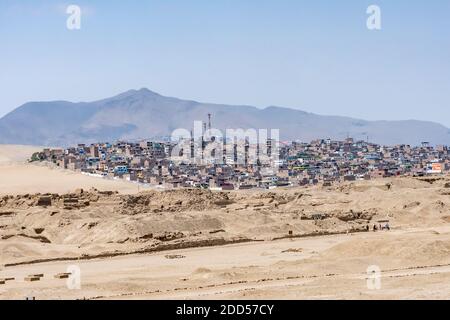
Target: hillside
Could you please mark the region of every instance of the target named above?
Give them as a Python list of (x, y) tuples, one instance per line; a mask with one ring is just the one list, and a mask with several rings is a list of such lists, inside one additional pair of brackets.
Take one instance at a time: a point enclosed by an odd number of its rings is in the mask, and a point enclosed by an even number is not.
[(219, 129), (232, 128), (280, 129), (281, 139), (308, 141), (318, 138), (344, 139), (348, 135), (357, 139), (365, 139), (369, 136), (370, 141), (382, 144), (419, 144), (423, 141), (428, 141), (434, 144), (450, 144), (450, 136), (449, 129), (437, 123), (411, 120), (407, 121), (367, 121), (345, 117), (333, 116), (323, 116), (292, 109), (277, 107), (269, 107), (264, 109), (248, 106), (234, 106), (203, 103), (162, 96), (147, 89), (129, 91), (108, 99), (86, 103), (73, 103), (64, 101), (42, 102), (31, 102), (23, 105), (0, 119), (0, 144), (12, 144), (58, 146), (104, 141), (146, 139), (159, 136), (169, 136), (174, 129), (181, 128), (191, 129), (195, 120), (206, 121), (208, 112), (212, 114), (214, 127)]

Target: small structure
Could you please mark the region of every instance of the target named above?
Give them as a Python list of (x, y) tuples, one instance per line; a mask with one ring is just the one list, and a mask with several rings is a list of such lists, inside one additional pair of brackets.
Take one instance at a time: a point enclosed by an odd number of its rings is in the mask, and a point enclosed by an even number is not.
[(32, 274), (34, 275), (30, 275), (24, 278), (25, 281), (30, 282), (40, 281), (44, 276), (44, 274)]
[(37, 205), (39, 206), (48, 207), (46, 206), (51, 206), (52, 204), (52, 198), (49, 196), (41, 196), (38, 200), (38, 201)]
[(9, 281), (13, 281), (16, 279), (12, 277), (9, 278), (0, 278), (0, 284), (5, 284)]
[(390, 220), (384, 219), (385, 220), (380, 220), (376, 221), (381, 225), (381, 230), (388, 230), (388, 231), (390, 230), (390, 226), (389, 224)]
[(41, 278), (40, 277), (32, 276), (28, 276), (24, 278), (25, 281), (30, 282), (40, 281)]
[(314, 213), (316, 214), (312, 214), (312, 217), (314, 221), (319, 221), (324, 219), (325, 217), (325, 215), (321, 213)]

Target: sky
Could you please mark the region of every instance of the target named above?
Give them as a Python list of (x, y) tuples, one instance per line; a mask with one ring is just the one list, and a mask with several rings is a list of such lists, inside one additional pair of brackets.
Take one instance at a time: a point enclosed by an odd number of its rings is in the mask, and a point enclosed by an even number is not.
[[(204, 102), (245, 105), (289, 107), (319, 114), (348, 116), (370, 120), (388, 120), (413, 119), (435, 121), (450, 127), (450, 0), (369, 0), (270, 0), (94, 0), (88, 1), (74, 0), (70, 2), (50, 0), (0, 0), (0, 117), (26, 102), (58, 100), (91, 101), (112, 96), (131, 89), (147, 88), (164, 95)], [(81, 7), (81, 30), (70, 30), (66, 28), (67, 7), (72, 4)], [(369, 16), (366, 11), (369, 5), (378, 5), (381, 10), (381, 30), (368, 30), (366, 23)]]

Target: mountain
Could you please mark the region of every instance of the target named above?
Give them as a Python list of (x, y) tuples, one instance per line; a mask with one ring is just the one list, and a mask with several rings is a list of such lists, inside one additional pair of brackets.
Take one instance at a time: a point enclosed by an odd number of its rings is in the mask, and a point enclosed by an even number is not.
[(348, 136), (365, 140), (368, 136), (370, 141), (382, 144), (406, 144), (419, 145), (423, 140), (435, 144), (450, 144), (450, 133), (449, 129), (437, 123), (413, 120), (403, 121), (369, 121), (337, 116), (324, 116), (287, 108), (269, 107), (264, 109), (248, 106), (234, 106), (203, 103), (162, 96), (145, 88), (140, 90), (131, 90), (111, 98), (88, 103), (74, 103), (63, 101), (26, 103), (0, 119), (0, 144), (14, 144), (60, 146), (106, 141), (146, 139), (159, 136), (169, 136), (174, 129), (181, 128), (191, 129), (195, 120), (206, 121), (209, 112), (213, 116), (213, 127), (223, 130), (227, 128), (243, 128), (280, 129), (281, 140), (295, 140), (308, 141), (319, 138), (343, 139)]

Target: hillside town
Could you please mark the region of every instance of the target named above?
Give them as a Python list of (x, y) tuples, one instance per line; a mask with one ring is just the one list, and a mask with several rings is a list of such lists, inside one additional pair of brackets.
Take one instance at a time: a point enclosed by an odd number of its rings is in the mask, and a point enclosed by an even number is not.
[[(176, 145), (172, 142), (141, 141), (137, 142), (98, 143), (89, 145), (80, 144), (66, 149), (45, 149), (33, 155), (30, 161), (50, 162), (58, 167), (100, 177), (115, 179), (122, 179), (159, 188), (200, 188), (218, 190), (233, 190), (259, 188), (270, 189), (280, 187), (316, 185), (330, 186), (345, 181), (367, 180), (385, 177), (400, 176), (421, 176), (433, 174), (441, 174), (450, 169), (450, 154), (447, 146), (434, 147), (426, 142), (416, 148), (408, 145), (385, 146), (349, 138), (343, 141), (317, 140), (308, 143), (298, 142), (279, 143), (277, 162), (271, 162), (271, 166), (276, 165), (276, 170), (265, 170), (269, 166), (258, 161), (250, 163), (244, 154), (249, 150), (248, 140), (241, 149), (236, 142), (233, 147), (234, 153), (230, 154), (224, 149), (220, 161), (201, 162), (175, 161), (171, 155)], [(267, 155), (271, 153), (270, 138), (267, 143)], [(205, 150), (207, 143), (201, 141), (201, 151)], [(190, 147), (194, 148), (194, 140)], [(244, 161), (236, 161), (242, 157)]]

